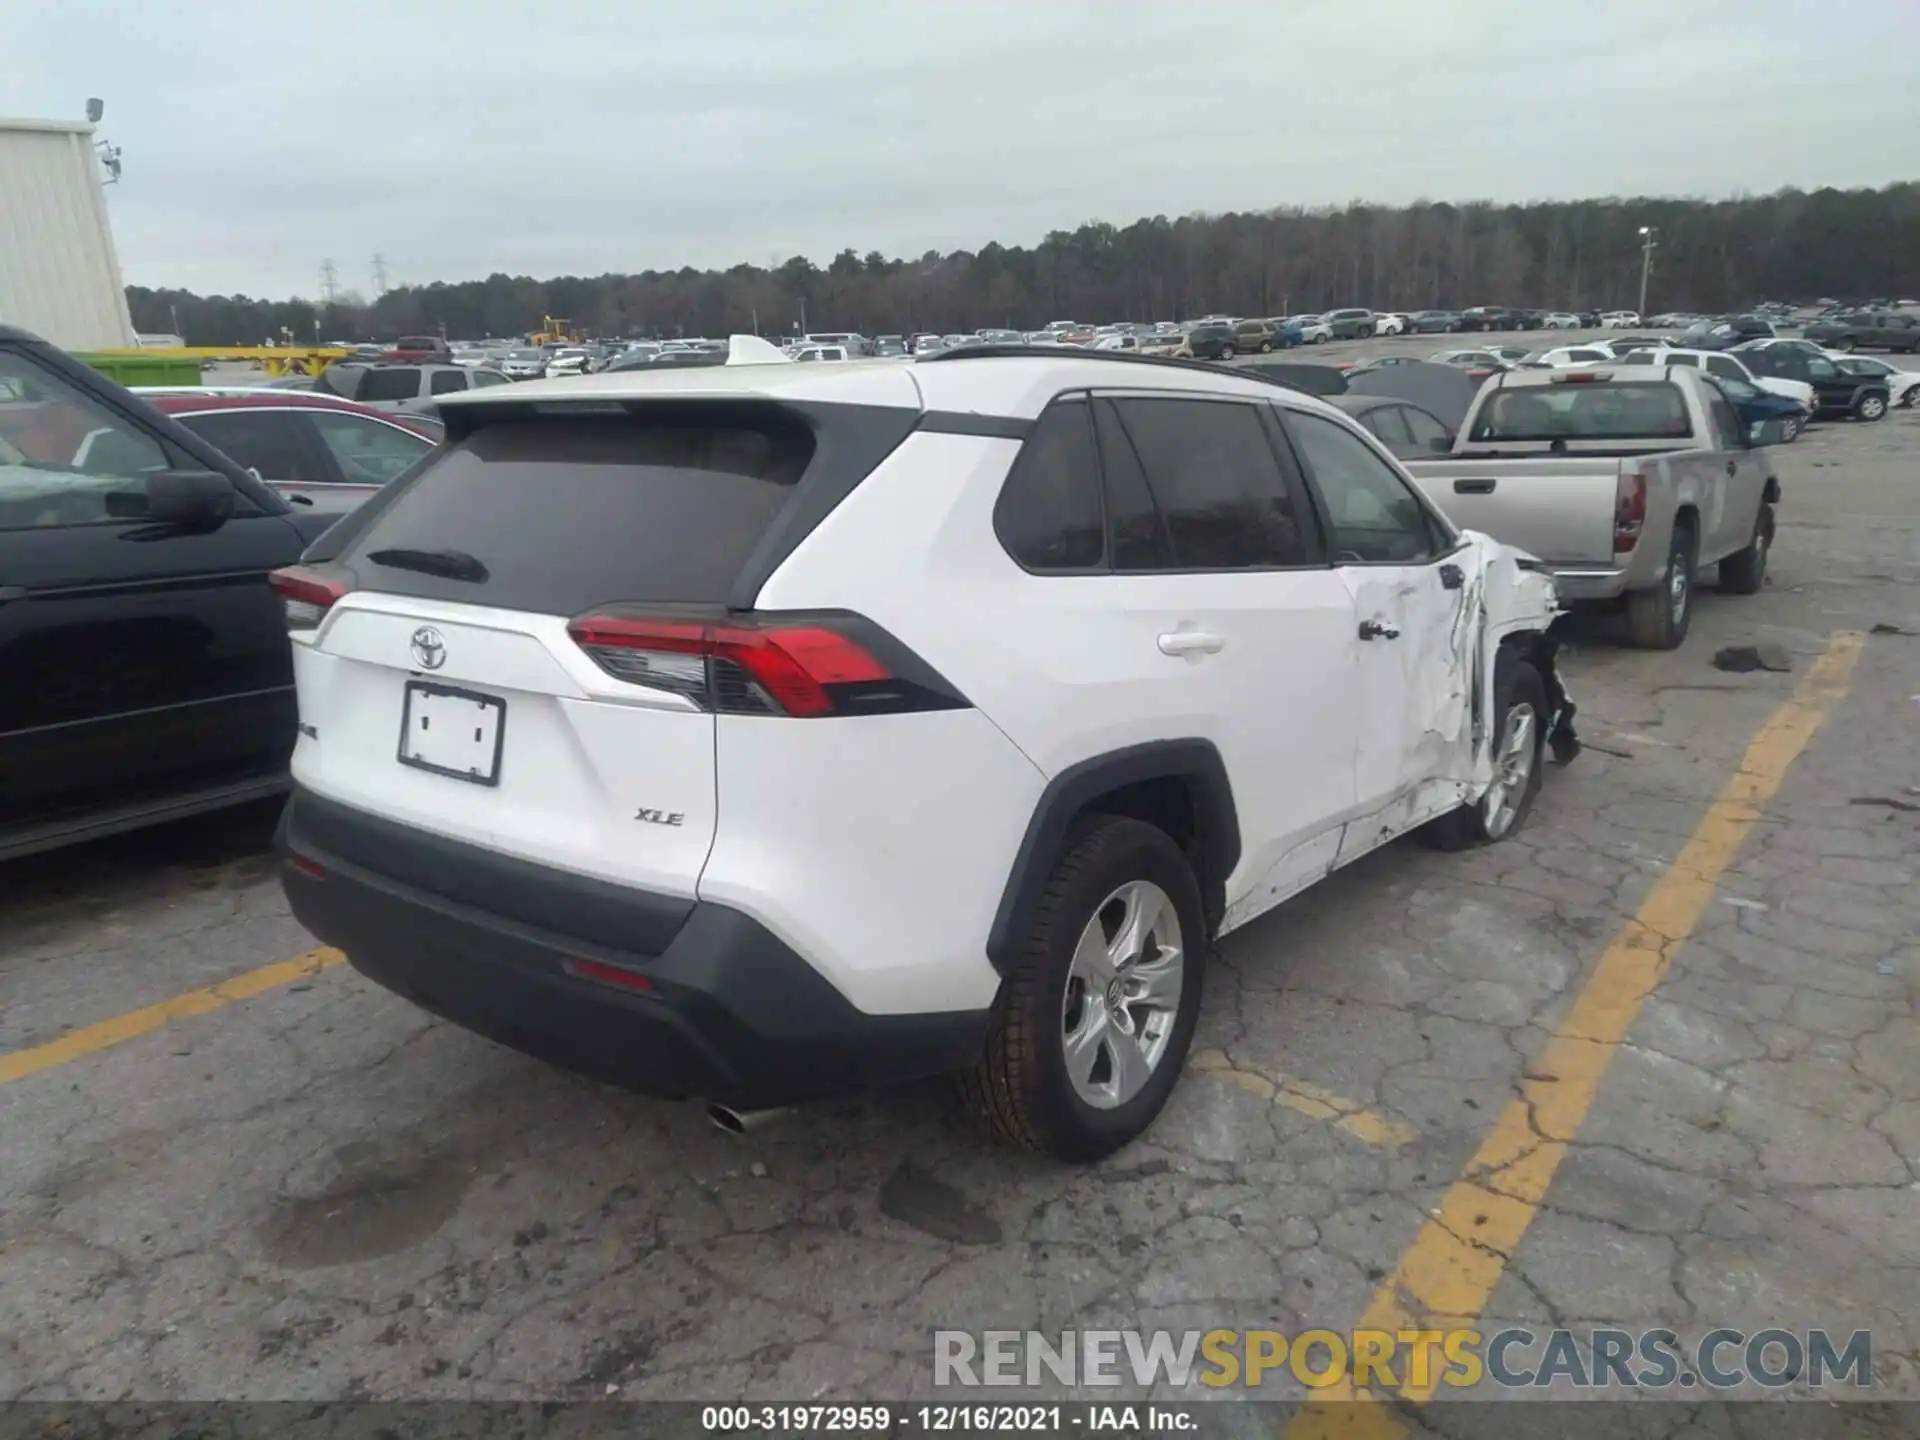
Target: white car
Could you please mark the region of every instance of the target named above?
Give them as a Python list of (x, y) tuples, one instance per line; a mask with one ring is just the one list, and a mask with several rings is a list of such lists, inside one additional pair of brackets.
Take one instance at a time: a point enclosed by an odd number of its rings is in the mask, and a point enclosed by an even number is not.
[(301, 727), (279, 842), (294, 915), (378, 984), (503, 1043), (635, 1089), (709, 1100), (717, 1123), (741, 1129), (764, 1107), (942, 1073), (1008, 1143), (1078, 1161), (1104, 1156), (1148, 1128), (1183, 1071), (1214, 940), (1396, 836), (1421, 828), (1444, 849), (1505, 838), (1525, 821), (1547, 762), (1577, 750), (1548, 632), (1559, 611), (1551, 578), (1520, 552), (1451, 525), (1377, 441), (1324, 401), (1221, 369), (1140, 365), (1092, 350), (1009, 357), (961, 352), (916, 367), (760, 365), (603, 375), (446, 400), (447, 442), (391, 491), (274, 576), (292, 643)]
[(1542, 328), (1557, 329), (1574, 329), (1581, 328), (1581, 317), (1573, 312), (1547, 312), (1542, 319)]
[(592, 357), (589, 351), (581, 347), (566, 347), (553, 352), (548, 360), (545, 373), (547, 378), (588, 374), (592, 366)]
[(846, 361), (854, 357), (848, 346), (839, 344), (808, 344), (798, 348), (791, 357), (795, 363), (810, 363), (834, 361)]
[(1326, 343), (1332, 339), (1332, 327), (1319, 315), (1298, 315), (1289, 318), (1289, 323), (1300, 326), (1301, 343)]
[(1640, 327), (1642, 323), (1638, 312), (1621, 310), (1604, 312), (1601, 317), (1601, 328), (1612, 328), (1627, 329)]
[(1615, 357), (1611, 351), (1598, 345), (1577, 345), (1558, 347), (1534, 354), (1525, 362), (1531, 365), (1553, 368), (1561, 368), (1614, 363)]
[(1407, 315), (1399, 313), (1376, 313), (1374, 318), (1375, 334), (1379, 336), (1400, 335), (1406, 333), (1408, 325)]

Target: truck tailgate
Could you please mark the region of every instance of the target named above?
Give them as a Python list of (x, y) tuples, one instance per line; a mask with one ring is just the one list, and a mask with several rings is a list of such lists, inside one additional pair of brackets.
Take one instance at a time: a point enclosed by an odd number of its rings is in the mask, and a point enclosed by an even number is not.
[(1413, 461), (1404, 466), (1421, 489), (1456, 525), (1478, 531), (1529, 552), (1551, 565), (1611, 565), (1619, 459), (1602, 459), (1442, 459)]

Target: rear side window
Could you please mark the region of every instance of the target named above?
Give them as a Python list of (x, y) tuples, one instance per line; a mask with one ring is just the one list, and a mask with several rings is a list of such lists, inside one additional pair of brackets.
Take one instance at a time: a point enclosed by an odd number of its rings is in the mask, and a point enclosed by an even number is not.
[(1185, 569), (1242, 569), (1301, 565), (1310, 563), (1299, 516), (1256, 408), (1250, 404), (1189, 399), (1125, 398), (1112, 401), (1165, 524), (1175, 567)]
[(437, 453), (338, 555), (366, 588), (567, 616), (610, 603), (722, 603), (752, 552), (787, 503), (815, 451), (813, 433), (799, 416), (769, 405), (648, 405), (627, 416), (501, 418)]
[(465, 371), (457, 370), (442, 370), (433, 372), (430, 377), (430, 393), (435, 395), (463, 391), (468, 388), (468, 377)]
[(414, 368), (401, 367), (390, 369), (377, 369), (366, 371), (354, 399), (363, 402), (396, 401), (417, 398), (420, 387), (420, 372)]
[(1004, 548), (1025, 569), (1041, 571), (1102, 569), (1105, 557), (1097, 462), (1086, 401), (1075, 399), (1053, 403), (1044, 413), (1015, 460), (994, 507), (994, 529)]
[(1684, 439), (1692, 434), (1683, 397), (1677, 385), (1662, 381), (1581, 383), (1508, 389), (1494, 392), (1475, 419), (1470, 439), (1481, 442), (1510, 442), (1567, 440)]

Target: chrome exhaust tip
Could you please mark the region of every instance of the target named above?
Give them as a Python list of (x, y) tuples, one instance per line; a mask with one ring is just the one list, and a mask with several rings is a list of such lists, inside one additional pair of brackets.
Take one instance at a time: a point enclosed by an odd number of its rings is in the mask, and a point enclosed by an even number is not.
[(711, 1102), (706, 1108), (707, 1117), (717, 1130), (729, 1135), (739, 1136), (788, 1114), (790, 1107), (778, 1107), (758, 1110), (742, 1111)]

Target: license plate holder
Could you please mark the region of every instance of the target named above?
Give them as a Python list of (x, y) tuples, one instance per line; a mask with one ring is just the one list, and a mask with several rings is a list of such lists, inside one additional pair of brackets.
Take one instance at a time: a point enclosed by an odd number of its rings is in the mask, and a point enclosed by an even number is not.
[(405, 685), (402, 721), (396, 757), (402, 765), (485, 786), (498, 786), (503, 747), (506, 701), (502, 698), (426, 681), (412, 680)]

